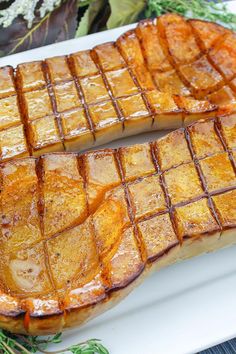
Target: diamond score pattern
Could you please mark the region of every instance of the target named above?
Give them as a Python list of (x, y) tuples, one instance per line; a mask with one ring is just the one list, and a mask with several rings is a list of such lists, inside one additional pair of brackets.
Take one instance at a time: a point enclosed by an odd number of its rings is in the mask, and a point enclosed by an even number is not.
[[(1, 259), (2, 279), (4, 286), (11, 295), (28, 299), (28, 297), (56, 296), (64, 301), (66, 308), (93, 303), (97, 297), (106, 296), (106, 292), (112, 289), (124, 287), (140, 274), (146, 263), (156, 261), (165, 253), (185, 240), (217, 233), (221, 237), (236, 225), (236, 215), (234, 206), (236, 201), (236, 146), (234, 136), (236, 121), (236, 115), (231, 117), (230, 123), (219, 118), (213, 118), (203, 122), (198, 122), (175, 131), (155, 142), (120, 148), (116, 150), (109, 149), (82, 154), (70, 153), (49, 154), (39, 158), (33, 157), (1, 163), (1, 207), (2, 211), (1, 234)], [(172, 146), (176, 143), (178, 148), (176, 158), (171, 160), (173, 153)], [(90, 289), (97, 288), (95, 293)]]
[(153, 129), (178, 128), (206, 116), (215, 116), (217, 111), (214, 103), (219, 102), (224, 113), (236, 110), (236, 77), (235, 66), (236, 60), (235, 51), (231, 50), (236, 37), (228, 30), (216, 24), (194, 20), (186, 20), (178, 15), (168, 14), (157, 19), (141, 21), (135, 30), (128, 31), (114, 43), (101, 44), (92, 49), (75, 53), (71, 55), (51, 58), (45, 60), (21, 64), (14, 71), (9, 65), (0, 69), (0, 162), (14, 158), (29, 155), (37, 156), (45, 152), (81, 150), (111, 139), (113, 134), (121, 137), (125, 134), (132, 134), (133, 129), (140, 131)]

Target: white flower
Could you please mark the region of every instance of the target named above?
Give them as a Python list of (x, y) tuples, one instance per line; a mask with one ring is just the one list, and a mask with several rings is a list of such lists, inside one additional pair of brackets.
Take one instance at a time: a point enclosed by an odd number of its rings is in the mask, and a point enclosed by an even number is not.
[[(28, 28), (31, 28), (33, 21), (35, 17), (35, 13), (36, 7), (40, 0), (16, 0), (5, 9), (0, 11), (0, 26), (7, 27), (11, 25), (15, 18), (21, 14), (28, 24)], [(43, 0), (43, 1), (39, 9), (40, 17), (43, 18), (47, 12), (52, 12), (55, 8), (61, 4), (62, 0)], [(4, 2), (8, 2), (10, 0), (0, 0), (0, 3)]]

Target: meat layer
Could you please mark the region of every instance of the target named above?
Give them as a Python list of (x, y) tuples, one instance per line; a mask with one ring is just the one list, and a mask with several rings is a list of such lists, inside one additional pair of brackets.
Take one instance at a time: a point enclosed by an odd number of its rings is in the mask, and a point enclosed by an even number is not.
[(188, 257), (236, 243), (236, 114), (201, 121), (175, 131), (155, 142), (126, 147), (89, 152), (80, 155), (75, 153), (51, 153), (39, 158), (27, 157), (0, 164), (1, 182), (0, 314), (0, 326), (15, 332), (38, 334), (54, 332), (83, 323), (113, 305), (121, 299), (151, 271)]
[(0, 69), (0, 160), (4, 161), (29, 155), (38, 156), (46, 152), (59, 151), (80, 151), (86, 148), (129, 135), (152, 130), (178, 128), (204, 117), (213, 117), (217, 114), (235, 112), (236, 72), (236, 35), (228, 29), (213, 23), (196, 20), (187, 20), (175, 14), (167, 14), (157, 19), (141, 21), (135, 29), (127, 32), (116, 41), (99, 45), (91, 50), (77, 52), (68, 56), (55, 57), (40, 61), (21, 64), (15, 69), (8, 66)]

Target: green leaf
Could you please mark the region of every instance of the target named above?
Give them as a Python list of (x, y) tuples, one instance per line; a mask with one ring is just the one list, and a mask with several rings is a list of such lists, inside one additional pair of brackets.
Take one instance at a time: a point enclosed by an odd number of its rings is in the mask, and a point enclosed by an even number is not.
[(175, 12), (185, 16), (189, 17), (199, 18), (215, 22), (218, 22), (227, 26), (236, 31), (236, 15), (230, 12), (227, 8), (227, 3), (223, 4), (221, 0), (211, 1), (205, 0), (174, 0), (176, 1), (168, 0), (147, 0), (147, 6), (145, 10), (145, 16), (148, 17), (155, 15), (155, 16), (159, 16), (165, 13), (170, 12)]
[(105, 1), (103, 0), (92, 0), (89, 5), (89, 6), (86, 10), (81, 20), (77, 29), (75, 37), (79, 37), (82, 36), (87, 35), (94, 20), (103, 6)]
[(78, 4), (80, 8), (86, 6), (87, 6), (93, 1), (91, 0), (81, 0), (83, 1), (78, 0)]
[(107, 24), (108, 29), (109, 29), (132, 23), (136, 21), (138, 17), (138, 16), (143, 9), (146, 4), (145, 0), (109, 0), (109, 2), (111, 9), (111, 14)]
[(61, 340), (62, 333), (59, 333), (55, 335), (54, 336), (51, 340), (52, 343), (61, 343), (62, 339)]
[(85, 341), (64, 349), (65, 350), (51, 351), (44, 351), (50, 343), (61, 343), (61, 332), (55, 335), (45, 339), (37, 336), (28, 336), (17, 334), (13, 334), (6, 331), (0, 329), (0, 354), (29, 354), (39, 352), (43, 354), (64, 354), (68, 353), (79, 354), (109, 354), (108, 350), (101, 344), (99, 339), (92, 339)]

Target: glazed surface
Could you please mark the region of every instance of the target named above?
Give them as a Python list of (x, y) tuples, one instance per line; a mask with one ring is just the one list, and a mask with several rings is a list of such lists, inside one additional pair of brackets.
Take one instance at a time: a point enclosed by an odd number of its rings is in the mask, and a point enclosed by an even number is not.
[[(64, 328), (82, 323), (95, 315), (101, 303), (103, 309), (113, 305), (116, 298), (124, 296), (136, 278), (140, 278), (154, 264), (170, 263), (179, 259), (199, 253), (199, 240), (212, 244), (210, 250), (235, 242), (236, 210), (236, 114), (200, 121), (185, 128), (181, 128), (154, 142), (126, 147), (89, 152), (81, 155), (73, 153), (52, 153), (39, 158), (27, 157), (0, 164), (1, 180), (1, 221), (0, 276), (1, 282), (0, 311), (0, 325), (13, 331), (34, 334), (56, 332)], [(192, 249), (185, 256), (181, 255), (182, 250), (190, 241)], [(170, 261), (168, 257), (174, 251), (176, 256)]]
[(36, 156), (46, 152), (59, 151), (77, 151), (125, 136), (145, 131), (178, 128), (201, 118), (214, 116), (218, 113), (235, 112), (236, 74), (236, 34), (216, 24), (197, 20), (186, 20), (178, 15), (168, 14), (157, 19), (140, 22), (136, 29), (126, 33), (113, 43), (106, 43), (87, 51), (78, 52), (68, 56), (55, 57), (41, 61), (22, 64), (15, 69), (6, 67), (0, 69), (0, 160), (5, 161), (13, 158), (31, 155)]

